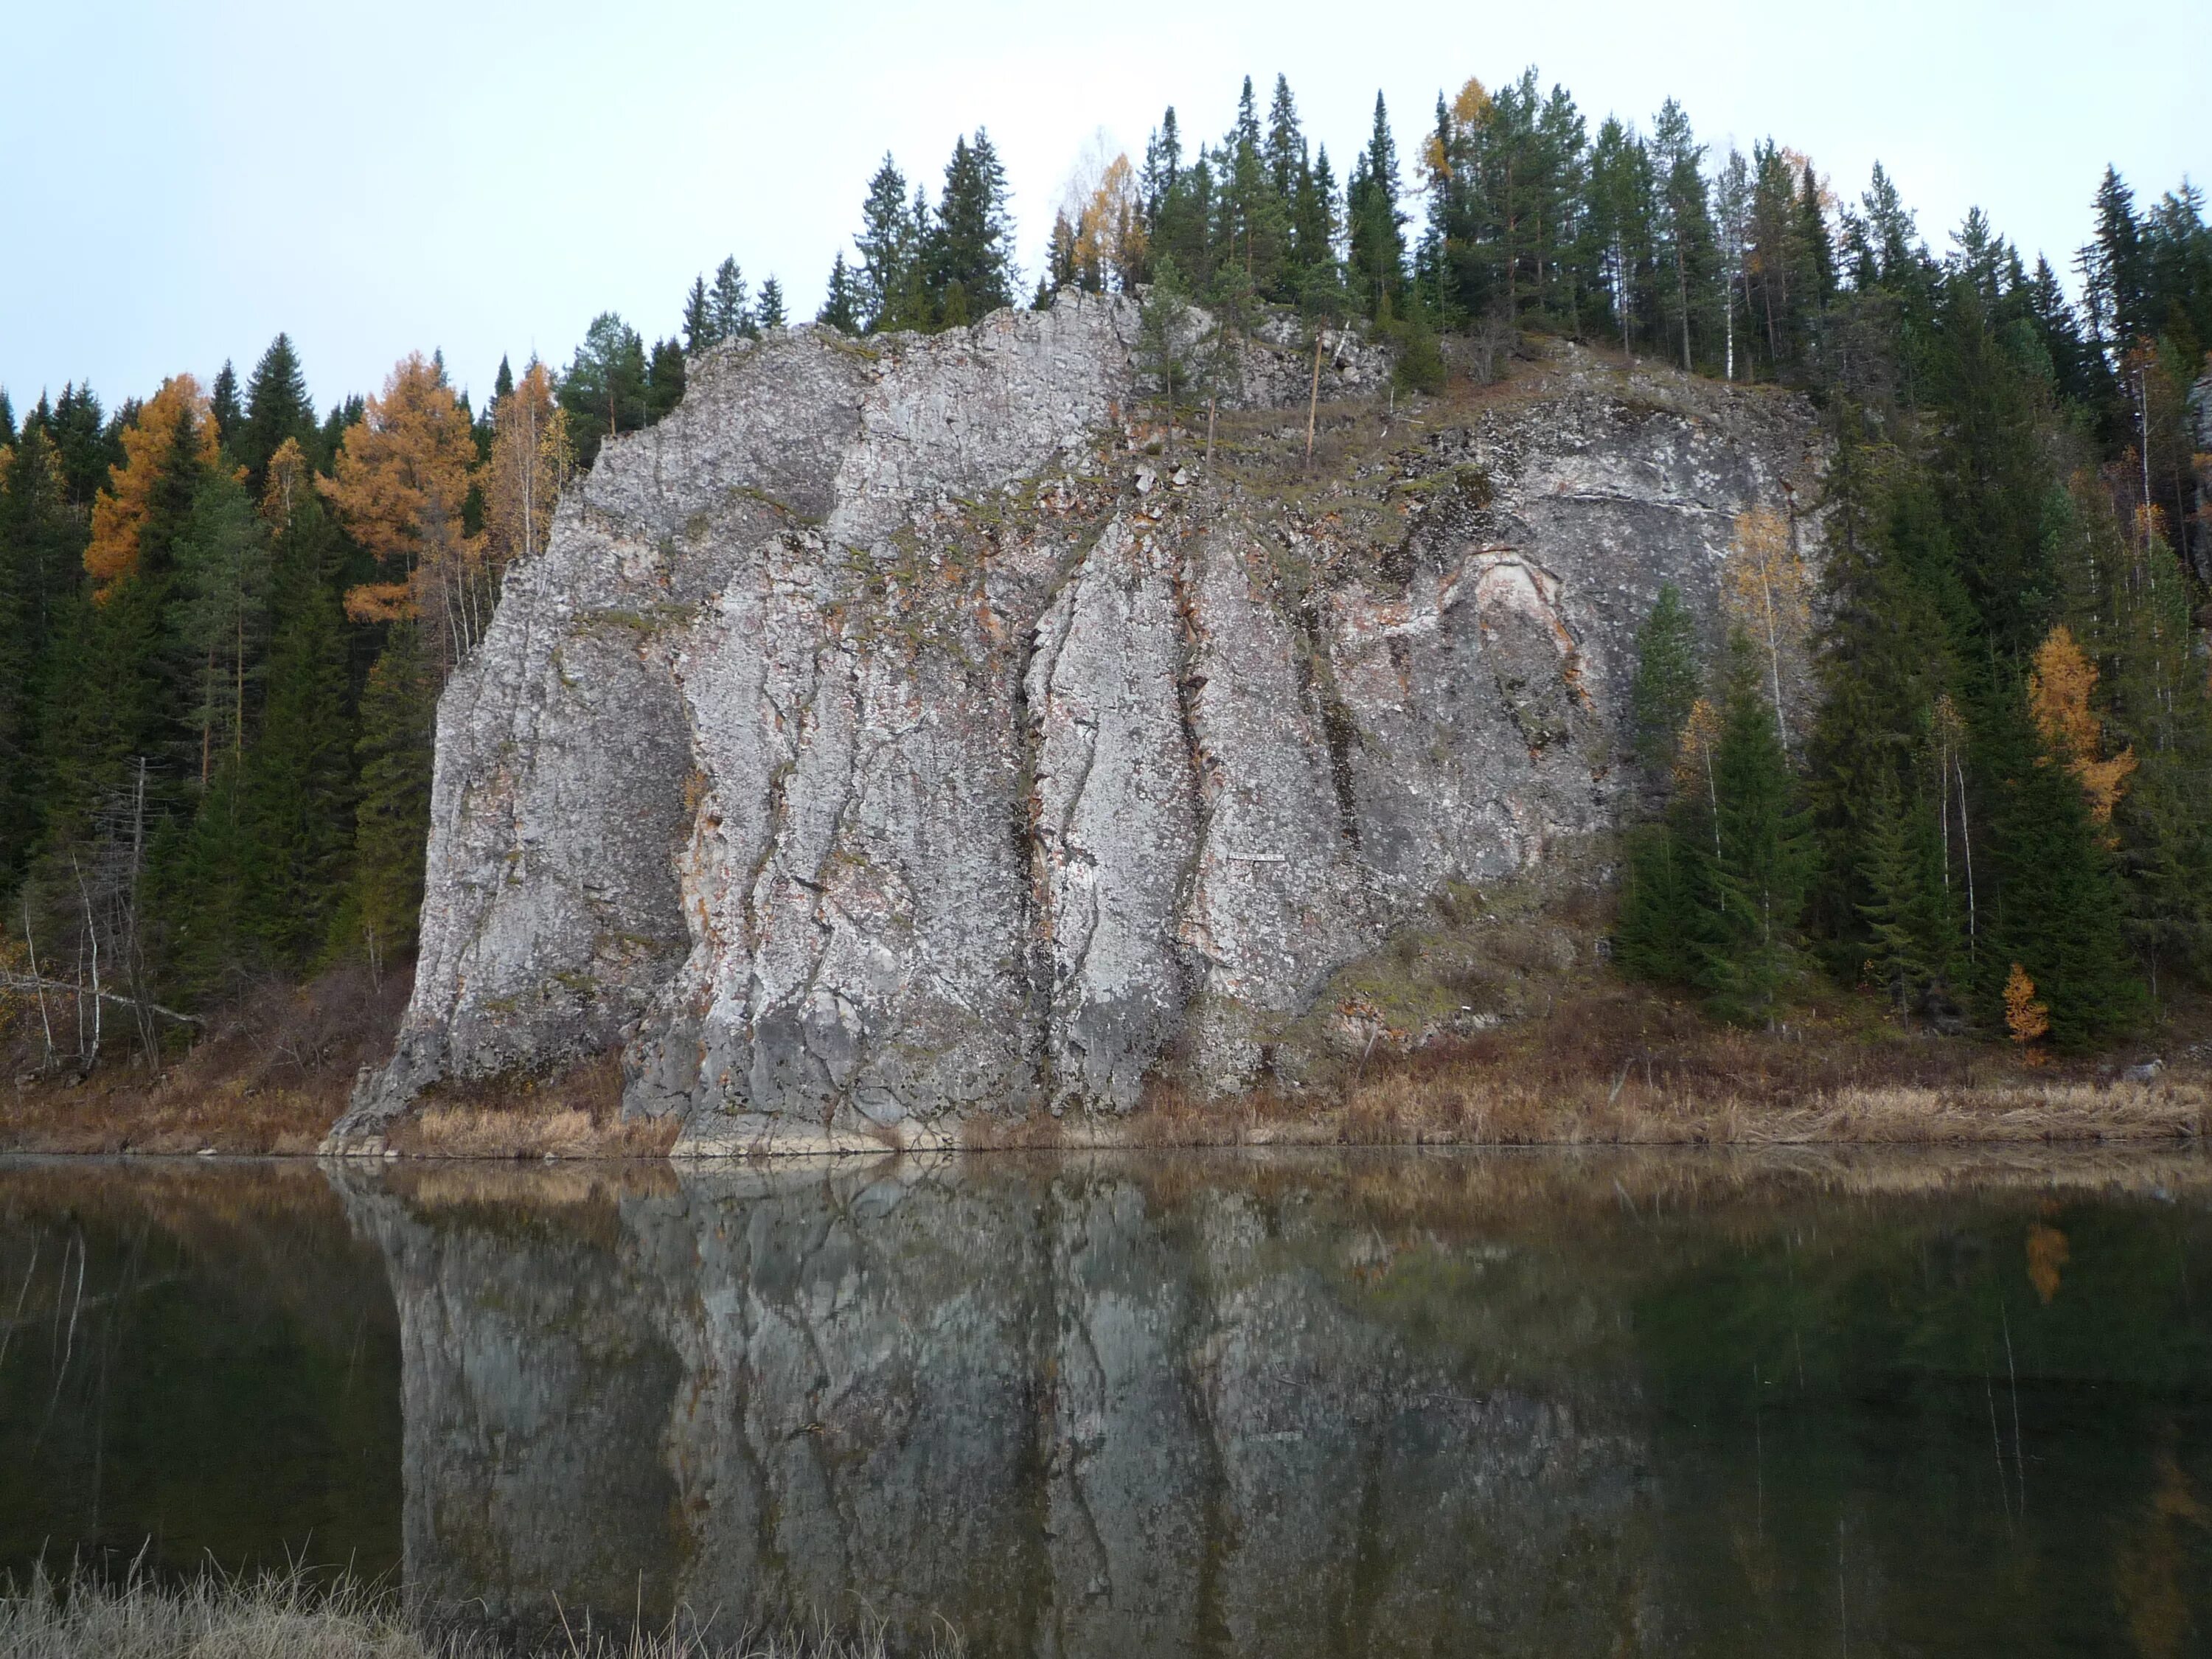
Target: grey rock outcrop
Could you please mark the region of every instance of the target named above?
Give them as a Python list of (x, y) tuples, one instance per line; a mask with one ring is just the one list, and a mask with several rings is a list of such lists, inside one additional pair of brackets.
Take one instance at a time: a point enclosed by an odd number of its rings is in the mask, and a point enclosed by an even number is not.
[(1311, 477), (1302, 465), (1311, 358), (1291, 338), (1253, 342), (1210, 468), (1200, 437), (1145, 423), (1133, 301), (1068, 295), (1046, 313), (1000, 313), (969, 331), (856, 342), (811, 327), (724, 349), (696, 365), (684, 404), (659, 426), (612, 443), (560, 507), (549, 552), (511, 574), (490, 633), (441, 698), (420, 965), (394, 1059), (361, 1088), (332, 1146), (363, 1146), (427, 1085), (623, 1051), (627, 1111), (683, 1115), (685, 1152), (943, 1143), (965, 1113), (1127, 1108), (1158, 1072), (1216, 1093), (1297, 1071), (1286, 1032), (1330, 978), (1456, 883), (1504, 878), (1613, 821), (1626, 787), (1616, 758), (1636, 626), (1668, 580), (1710, 620), (1736, 514), (1808, 497), (1814, 463), (1809, 416), (1785, 396), (1604, 370), (1566, 349), (1522, 388), (1469, 409), (1389, 411), (1384, 356), (1348, 334), (1323, 343), (1320, 447)]

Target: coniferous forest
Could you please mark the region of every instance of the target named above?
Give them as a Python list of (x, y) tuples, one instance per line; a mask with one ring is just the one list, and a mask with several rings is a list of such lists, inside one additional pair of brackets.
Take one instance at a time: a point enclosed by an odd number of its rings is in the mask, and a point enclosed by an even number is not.
[[(1650, 811), (1625, 845), (1614, 956), (1624, 970), (1694, 996), (1722, 1019), (1764, 1025), (1813, 977), (1887, 1002), (1902, 1019), (2032, 1048), (2087, 1049), (2142, 1028), (2177, 988), (2212, 983), (2212, 421), (2197, 396), (2212, 345), (2212, 228), (2186, 181), (2153, 199), (2111, 171), (2092, 179), (2094, 236), (2064, 272), (2023, 255), (1978, 212), (1948, 231), (1922, 228), (1880, 168), (1851, 195), (1781, 143), (1719, 154), (1672, 100), (1646, 124), (1589, 118), (1532, 70), (1492, 90), (1471, 81), (1416, 125), (1382, 107), (1340, 173), (1279, 78), (1264, 107), (1248, 80), (1225, 132), (1201, 138), (1166, 112), (1139, 160), (1119, 157), (1074, 185), (1052, 224), (1047, 270), (1019, 271), (1005, 169), (982, 130), (957, 142), (934, 190), (886, 157), (863, 191), (850, 249), (833, 258), (818, 321), (851, 333), (954, 328), (1065, 289), (1165, 293), (1239, 320), (1287, 307), (1317, 323), (1357, 320), (1394, 343), (1401, 392), (1444, 392), (1448, 363), (1486, 362), (1543, 335), (1719, 380), (1796, 389), (1817, 408), (1832, 449), (1820, 501), (1828, 556), (1816, 589), (1746, 530), (1744, 625), (1717, 652), (1701, 642), (1676, 594), (1664, 594), (1643, 629), (1634, 722)], [(479, 410), (433, 355), (405, 357), (377, 389), (319, 389), (283, 333), (250, 366), (179, 372), (159, 386), (0, 394), (0, 948), (7, 1011), (46, 1074), (82, 1074), (100, 1060), (159, 1065), (252, 988), (357, 963), (380, 976), (408, 960), (421, 897), (436, 695), (486, 629), (507, 568), (544, 548), (557, 493), (610, 435), (648, 426), (674, 407), (696, 353), (793, 322), (775, 276), (752, 286), (732, 258), (672, 299), (672, 333), (653, 341), (613, 313), (593, 319), (568, 364), (502, 368)], [(1808, 684), (1784, 695), (1783, 636), (1799, 644)]]

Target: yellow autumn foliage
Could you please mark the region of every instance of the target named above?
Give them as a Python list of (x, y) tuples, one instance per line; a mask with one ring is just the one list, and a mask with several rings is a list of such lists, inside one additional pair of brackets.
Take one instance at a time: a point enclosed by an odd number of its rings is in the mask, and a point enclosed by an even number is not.
[(264, 519), (279, 533), (289, 526), (301, 495), (312, 483), (312, 470), (297, 438), (287, 437), (268, 462), (266, 482), (259, 509)]
[(155, 489), (166, 468), (181, 423), (189, 420), (198, 460), (210, 471), (220, 465), (220, 449), (208, 398), (190, 373), (169, 377), (120, 435), (126, 460), (110, 469), (110, 486), (98, 492), (92, 508), (91, 536), (83, 556), (85, 568), (94, 582), (95, 598), (103, 597), (137, 568), (142, 536)]
[(484, 483), (486, 556), (495, 569), (543, 551), (549, 539), (555, 503), (574, 470), (573, 451), (568, 436), (565, 412), (556, 406), (550, 375), (543, 364), (533, 361), (493, 410), (495, 434)]
[(2110, 760), (2102, 757), (2101, 725), (2090, 703), (2100, 674), (2063, 623), (2057, 625), (2036, 652), (2028, 680), (2031, 708), (2049, 759), (2061, 763), (2081, 786), (2097, 822), (2108, 823), (2136, 763), (2131, 746)]

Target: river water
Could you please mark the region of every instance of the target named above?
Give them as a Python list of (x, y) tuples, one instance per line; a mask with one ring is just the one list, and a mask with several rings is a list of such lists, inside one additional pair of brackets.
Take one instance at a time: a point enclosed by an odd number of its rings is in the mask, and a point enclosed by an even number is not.
[(428, 1615), (533, 1632), (555, 1616), (745, 1622), (881, 1619), (908, 1642), (946, 1620), (974, 1654), (2175, 1655), (2212, 1651), (2212, 1161), (2194, 1152), (1739, 1156), (1375, 1152), (1342, 1154), (987, 1157), (677, 1171), (662, 1166), (0, 1162), (0, 1568), (143, 1553), (160, 1571), (311, 1560), (399, 1583)]

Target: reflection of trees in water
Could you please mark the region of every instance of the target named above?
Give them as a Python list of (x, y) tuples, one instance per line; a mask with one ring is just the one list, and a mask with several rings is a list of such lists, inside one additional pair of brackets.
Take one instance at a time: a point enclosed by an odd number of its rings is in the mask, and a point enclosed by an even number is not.
[(396, 1366), (397, 1333), (378, 1261), (352, 1236), (320, 1172), (306, 1164), (209, 1167), (173, 1161), (133, 1164), (74, 1159), (0, 1164), (0, 1571), (21, 1575), (42, 1553), (50, 1566), (139, 1554), (154, 1571), (194, 1571), (208, 1561), (284, 1563), (288, 1546), (375, 1575), (398, 1564), (398, 1413), (386, 1381)]
[[(2185, 1253), (2206, 1254), (2202, 1216), (2129, 1200), (2039, 1212), (2051, 1168), (2026, 1161), (1381, 1156), (1339, 1159), (1072, 1158), (738, 1171), (616, 1183), (460, 1170), (340, 1176), (356, 1224), (384, 1244), (404, 1328), (410, 1587), (526, 1623), (563, 1604), (744, 1614), (947, 1616), (983, 1651), (1832, 1650), (1843, 1616), (1867, 1650), (1981, 1621), (2034, 1652), (2056, 1633), (2112, 1626), (2108, 1517), (2136, 1513), (2152, 1471), (2130, 1432), (2136, 1388), (2182, 1388), (2201, 1424), (2204, 1323), (2175, 1298)], [(2017, 1265), (2034, 1225), (2075, 1239), (2066, 1292), (2046, 1308)], [(2188, 1160), (2073, 1166), (2144, 1189), (2203, 1182)], [(2100, 1434), (2069, 1415), (2063, 1377), (2098, 1376)]]

